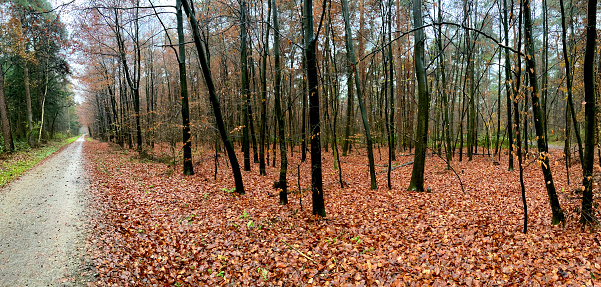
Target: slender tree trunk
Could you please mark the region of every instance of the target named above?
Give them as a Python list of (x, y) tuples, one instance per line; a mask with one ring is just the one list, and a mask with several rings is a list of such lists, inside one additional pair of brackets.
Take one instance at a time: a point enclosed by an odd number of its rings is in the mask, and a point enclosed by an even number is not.
[(311, 167), (312, 189), (312, 202), (313, 206), (312, 213), (324, 217), (326, 216), (323, 192), (321, 155), (320, 132), (320, 116), (319, 107), (320, 101), (318, 91), (318, 73), (316, 52), (317, 46), (317, 39), (314, 34), (313, 27), (313, 0), (304, 0), (305, 33), (304, 36), (306, 64), (306, 73), (309, 96), (309, 109), (311, 140)]
[(32, 108), (30, 88), (30, 80), (29, 73), (27, 65), (28, 63), (24, 59), (23, 63), (24, 77), (25, 93), (26, 97), (27, 117), (27, 124), (28, 128), (27, 135), (28, 143), (31, 147), (35, 146), (35, 140), (32, 135), (33, 131), (33, 119)]
[[(343, 156), (347, 156), (350, 151), (351, 147), (351, 140), (350, 138), (353, 121), (354, 115), (354, 104), (353, 85), (354, 85), (353, 81), (353, 77), (347, 77), (347, 103), (346, 120), (344, 140), (343, 147)], [(352, 69), (349, 65), (348, 69), (349, 69), (348, 75), (352, 75)]]
[[(560, 5), (562, 28), (562, 40), (564, 64), (566, 71), (566, 82), (568, 97), (568, 103), (570, 111), (571, 119), (573, 124), (574, 130), (576, 137), (579, 150), (579, 157), (582, 164), (584, 162), (583, 155), (583, 151), (582, 141), (580, 136), (580, 132), (576, 118), (572, 89), (572, 74), (570, 62), (568, 55), (567, 42), (566, 38), (567, 30), (565, 20), (565, 16), (564, 5), (563, 0), (560, 0)], [(566, 119), (567, 122), (570, 119)]]
[(223, 120), (220, 104), (216, 93), (215, 88), (209, 68), (204, 49), (201, 42), (200, 34), (198, 30), (198, 24), (195, 16), (191, 11), (190, 5), (186, 0), (182, 1), (184, 10), (188, 17), (193, 34), (195, 46), (196, 46), (205, 81), (209, 92), (209, 97), (219, 132), (227, 152), (235, 182), (236, 193), (243, 194), (245, 193), (239, 164), (235, 154), (235, 151), (227, 133)]
[[(48, 75), (49, 71), (45, 71), (45, 77), (44, 92), (41, 96), (42, 99), (41, 104), (40, 126), (39, 131), (37, 143), (41, 142), (43, 131), (44, 120), (45, 108), (46, 99), (48, 88), (49, 77)], [(46, 58), (46, 69), (48, 69), (48, 61)], [(11, 137), (11, 141), (12, 143), (12, 139)], [(13, 144), (13, 148), (14, 150), (14, 146)]]
[[(423, 28), (415, 31), (414, 65), (418, 86), (418, 117), (414, 161), (411, 178), (408, 190), (413, 191), (424, 191), (424, 177), (425, 159), (427, 144), (428, 121), (429, 107), (429, 97), (426, 82), (426, 69), (424, 65), (425, 35)], [(414, 23), (414, 27), (419, 27), (423, 26), (422, 11), (422, 0), (414, 0), (413, 13)]]
[(13, 141), (12, 134), (9, 117), (9, 113), (7, 101), (5, 93), (4, 74), (2, 67), (0, 67), (0, 115), (2, 126), (2, 133), (4, 141), (4, 151), (10, 152), (14, 151), (14, 145)]
[(266, 174), (265, 149), (266, 126), (267, 92), (267, 83), (266, 78), (267, 62), (269, 42), (269, 38), (270, 30), (269, 25), (271, 13), (271, 1), (268, 1), (267, 23), (263, 37), (264, 37), (263, 51), (261, 69), (261, 119), (260, 128), (259, 151), (259, 163), (260, 175), (265, 176)]
[(564, 215), (559, 202), (556, 192), (550, 167), (548, 155), (548, 148), (544, 136), (544, 120), (540, 106), (538, 80), (536, 75), (535, 54), (532, 31), (531, 8), (529, 0), (523, 0), (524, 19), (525, 29), (526, 61), (530, 87), (531, 87), (531, 99), (539, 156), (539, 160), (543, 174), (551, 207), (552, 211), (552, 224), (558, 224), (564, 221)]
[(587, 8), (586, 45), (583, 74), (585, 90), (585, 144), (583, 168), (583, 182), (584, 190), (582, 200), (582, 211), (580, 220), (581, 224), (593, 224), (595, 217), (593, 206), (593, 174), (595, 139), (596, 118), (595, 105), (596, 101), (595, 96), (595, 89), (594, 68), (596, 48), (596, 22), (597, 0), (589, 0)]
[[(302, 85), (302, 113), (301, 134), (302, 138), (301, 147), (301, 161), (304, 162), (306, 161), (307, 141), (307, 129), (306, 131), (307, 123), (308, 93), (307, 86), (307, 81), (308, 81), (306, 72), (307, 70), (307, 64), (306, 53), (303, 51), (302, 58), (303, 82)], [(305, 35), (307, 27), (304, 20), (302, 24), (303, 35)], [(302, 42), (304, 48), (307, 45), (305, 37), (303, 37)], [(304, 16), (306, 12), (303, 10), (303, 18)]]
[[(511, 66), (509, 54), (509, 50), (505, 48), (505, 82), (507, 106), (507, 123), (508, 145), (509, 152), (508, 155), (508, 170), (510, 171), (514, 170), (513, 157), (513, 129), (511, 120), (512, 116), (512, 110), (511, 106), (512, 97), (511, 93), (512, 91), (510, 83), (512, 83), (511, 72)], [(504, 30), (505, 46), (509, 46), (509, 33), (507, 0), (503, 0), (503, 24)]]
[(542, 109), (544, 121), (544, 127), (543, 125), (544, 133), (544, 138), (548, 146), (548, 120), (547, 109), (548, 87), (548, 52), (549, 48), (548, 33), (548, 15), (547, 0), (543, 0), (542, 3), (543, 29), (543, 68), (544, 70), (542, 76)]
[[(389, 83), (390, 95), (389, 99), (390, 105), (390, 118), (389, 122), (390, 128), (388, 135), (389, 139), (389, 153), (390, 161), (396, 160), (395, 149), (396, 151), (395, 128), (395, 102), (394, 67), (394, 60), (392, 50), (392, 42), (388, 46), (388, 51), (389, 65), (388, 69), (389, 73)], [(392, 0), (388, 0), (388, 37), (390, 43), (393, 39), (392, 35)], [(390, 179), (390, 171), (388, 176)]]
[(516, 149), (518, 160), (518, 165), (519, 171), (521, 192), (521, 196), (524, 214), (523, 227), (523, 232), (527, 234), (527, 224), (528, 220), (527, 203), (525, 193), (525, 188), (523, 172), (523, 168), (522, 161), (523, 161), (521, 149), (522, 145), (520, 134), (520, 117), (519, 102), (516, 94), (516, 97), (513, 102), (513, 106), (515, 111), (514, 116), (515, 116), (514, 121), (515, 128), (516, 134)]
[(570, 171), (569, 171), (571, 164), (571, 129), (570, 112), (571, 114), (570, 109), (566, 108), (565, 111), (565, 137), (564, 152), (566, 171), (566, 175), (567, 183), (569, 186), (570, 182)]
[(250, 95), (248, 79), (248, 68), (247, 45), (246, 16), (246, 1), (242, 1), (240, 9), (240, 34), (241, 39), (240, 43), (241, 59), (240, 57), (241, 65), (241, 76), (242, 94), (244, 98), (242, 111), (243, 123), (243, 128), (242, 149), (244, 157), (244, 171), (251, 171), (250, 158), (249, 123), (249, 115)]
[(279, 28), (277, 4), (276, 0), (273, 0), (272, 6), (274, 34), (274, 63), (275, 67), (274, 100), (275, 109), (279, 130), (278, 129), (280, 140), (280, 167), (279, 182), (281, 190), (279, 196), (280, 200), (280, 204), (285, 205), (288, 203), (287, 190), (287, 150), (285, 138), (285, 132), (284, 115), (281, 106), (281, 69), (279, 39)]
[(179, 47), (178, 63), (179, 67), (180, 89), (180, 93), (182, 104), (181, 110), (183, 126), (182, 128), (183, 136), (183, 175), (194, 175), (192, 160), (191, 142), (190, 123), (190, 118), (188, 92), (187, 78), (186, 73), (185, 46), (184, 42), (185, 42), (183, 30), (183, 24), (181, 2), (183, 0), (176, 0), (177, 14), (177, 27)]
[[(441, 78), (442, 82), (442, 86), (441, 90), (442, 98), (444, 113), (443, 129), (445, 140), (445, 149), (447, 165), (447, 169), (450, 169), (450, 165), (452, 158), (451, 145), (452, 145), (450, 128), (451, 124), (449, 121), (449, 103), (447, 87), (446, 71), (445, 62), (445, 55), (442, 42), (442, 27), (439, 26), (437, 36), (438, 51), (440, 55), (438, 60), (439, 60)], [(442, 23), (442, 4), (441, 0), (438, 0), (438, 21)]]
[(356, 61), (354, 50), (352, 43), (352, 36), (350, 26), (348, 4), (347, 0), (341, 0), (343, 8), (343, 15), (345, 23), (346, 39), (347, 55), (349, 63), (353, 69), (355, 79), (356, 92), (362, 119), (366, 135), (368, 158), (370, 172), (371, 188), (373, 190), (377, 189), (377, 186), (375, 174), (375, 164), (373, 154), (372, 140), (365, 107), (363, 101), (363, 95), (361, 87), (361, 82), (358, 73), (354, 70)]

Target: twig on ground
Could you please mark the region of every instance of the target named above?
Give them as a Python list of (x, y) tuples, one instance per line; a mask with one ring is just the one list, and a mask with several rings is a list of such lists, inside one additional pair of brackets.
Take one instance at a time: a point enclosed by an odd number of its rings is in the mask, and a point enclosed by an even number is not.
[(298, 252), (301, 255), (312, 262), (317, 265), (316, 261), (315, 261), (311, 258), (288, 243), (281, 239), (280, 240), (280, 241), (286, 244), (289, 248), (294, 250)]
[[(391, 171), (397, 169), (397, 168), (413, 164), (414, 162), (415, 161), (412, 161), (405, 163), (395, 166), (391, 168)], [(389, 169), (384, 169), (379, 172), (379, 174), (381, 174), (387, 171)]]

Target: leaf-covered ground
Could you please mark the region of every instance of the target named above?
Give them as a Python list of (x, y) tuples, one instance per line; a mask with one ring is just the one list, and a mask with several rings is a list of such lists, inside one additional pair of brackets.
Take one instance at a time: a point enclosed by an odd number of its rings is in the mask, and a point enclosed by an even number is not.
[[(253, 165), (253, 172), (243, 172), (247, 195), (239, 196), (231, 192), (234, 184), (224, 157), (220, 158), (217, 180), (213, 180), (214, 162), (210, 157), (213, 151), (199, 152), (195, 159), (195, 176), (182, 176), (179, 165), (174, 170), (164, 164), (138, 158), (136, 153), (98, 142), (86, 142), (85, 151), (94, 180), (92, 190), (99, 213), (89, 239), (89, 252), (94, 259), (98, 274), (97, 286), (199, 286), (357, 286), (444, 286), (448, 285), (489, 286), (592, 286), (601, 284), (601, 231), (581, 230), (578, 220), (579, 195), (575, 191), (581, 170), (572, 168), (571, 186), (567, 185), (564, 163), (559, 152), (553, 152), (551, 161), (562, 207), (566, 210), (567, 222), (565, 226), (551, 226), (550, 210), (539, 167), (536, 163), (529, 164), (525, 171), (529, 217), (527, 234), (522, 233), (523, 213), (517, 171), (508, 172), (506, 158), (497, 166), (489, 156), (476, 155), (473, 161), (452, 162), (466, 187), (464, 194), (455, 175), (435, 156), (427, 160), (426, 183), (432, 193), (405, 192), (411, 173), (411, 164), (393, 171), (393, 190), (386, 189), (386, 172), (378, 174), (379, 190), (369, 190), (369, 176), (365, 152), (342, 158), (343, 178), (349, 186), (340, 189), (331, 154), (324, 154), (324, 183), (327, 218), (323, 219), (311, 216), (310, 175), (309, 161), (300, 165), (300, 182), (303, 192), (289, 195), (290, 205), (280, 206), (272, 183), (278, 176), (279, 168), (269, 167), (267, 177), (258, 176), (258, 164)], [(288, 178), (292, 191), (297, 191), (299, 155), (296, 151), (290, 161)], [(387, 157), (382, 149), (381, 159), (376, 151), (376, 164), (385, 165)], [(413, 160), (411, 156), (397, 156), (398, 164)], [(601, 200), (596, 186), (595, 201)], [(377, 166), (377, 173), (385, 169)]]

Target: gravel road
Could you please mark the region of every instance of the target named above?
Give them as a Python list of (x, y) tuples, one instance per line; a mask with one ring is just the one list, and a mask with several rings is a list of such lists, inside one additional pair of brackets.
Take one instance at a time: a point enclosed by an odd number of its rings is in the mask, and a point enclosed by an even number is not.
[(87, 204), (87, 183), (83, 164), (82, 147), (85, 142), (83, 136), (0, 190), (0, 286), (85, 286), (81, 274), (84, 268), (85, 250), (85, 228)]

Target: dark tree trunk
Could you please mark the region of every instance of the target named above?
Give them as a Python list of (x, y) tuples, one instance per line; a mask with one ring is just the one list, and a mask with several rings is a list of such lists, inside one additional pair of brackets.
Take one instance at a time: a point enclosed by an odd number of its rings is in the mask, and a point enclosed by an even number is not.
[(365, 107), (363, 101), (363, 96), (360, 79), (355, 67), (356, 59), (352, 42), (352, 38), (349, 17), (348, 3), (347, 0), (342, 0), (343, 12), (345, 24), (346, 36), (347, 57), (348, 57), (349, 64), (353, 70), (357, 96), (362, 119), (366, 135), (368, 158), (370, 172), (371, 188), (373, 190), (377, 189), (377, 186), (375, 174), (375, 164), (373, 154), (372, 140)]
[(526, 61), (530, 87), (531, 87), (531, 101), (539, 155), (539, 159), (544, 178), (547, 191), (552, 211), (552, 224), (558, 224), (564, 221), (564, 215), (559, 202), (556, 192), (549, 163), (548, 148), (544, 136), (544, 120), (540, 106), (538, 80), (536, 76), (535, 53), (532, 31), (531, 8), (529, 0), (523, 0), (523, 9), (525, 29)]
[(177, 12), (177, 27), (179, 47), (178, 63), (179, 67), (180, 93), (182, 104), (181, 110), (183, 125), (182, 129), (183, 135), (183, 175), (194, 175), (192, 160), (191, 141), (189, 111), (188, 86), (187, 83), (185, 56), (185, 42), (183, 30), (183, 24), (181, 2), (183, 0), (176, 0)]
[(200, 34), (198, 30), (198, 24), (195, 16), (191, 11), (190, 5), (187, 0), (183, 0), (182, 2), (184, 10), (188, 17), (193, 34), (195, 46), (196, 46), (203, 74), (209, 93), (209, 97), (213, 110), (218, 130), (227, 152), (235, 182), (236, 193), (243, 194), (245, 193), (239, 164), (232, 144), (230, 140), (224, 124), (219, 100), (215, 91), (215, 87), (212, 78), (208, 65), (204, 49), (201, 42)]
[[(560, 5), (562, 28), (562, 44), (563, 56), (565, 64), (566, 74), (566, 82), (568, 97), (568, 103), (570, 111), (571, 119), (574, 128), (574, 132), (576, 136), (577, 142), (579, 149), (579, 157), (582, 164), (584, 162), (583, 155), (583, 150), (582, 141), (580, 136), (580, 132), (576, 117), (572, 89), (572, 74), (570, 62), (568, 55), (567, 42), (566, 38), (567, 30), (565, 20), (566, 19), (563, 0), (560, 0)], [(567, 118), (566, 121), (570, 121)]]
[[(424, 177), (425, 159), (427, 144), (428, 118), (429, 104), (429, 97), (426, 82), (426, 69), (424, 65), (425, 35), (423, 29), (419, 29), (415, 31), (414, 63), (416, 76), (418, 84), (418, 116), (416, 137), (414, 161), (411, 178), (408, 190), (413, 191), (424, 191)], [(414, 5), (413, 9), (414, 27), (419, 27), (423, 26), (423, 22), (421, 9), (422, 4), (421, 0), (414, 0)]]
[(10, 119), (7, 101), (5, 94), (4, 72), (0, 66), (0, 114), (2, 126), (2, 132), (4, 140), (4, 151), (10, 152), (14, 151), (14, 145), (13, 141), (11, 128), (10, 123)]
[(306, 64), (306, 73), (309, 96), (309, 111), (311, 138), (311, 167), (312, 189), (312, 203), (313, 207), (312, 212), (315, 215), (326, 216), (323, 191), (322, 174), (320, 134), (320, 116), (319, 107), (320, 101), (318, 91), (318, 73), (316, 52), (317, 46), (317, 39), (314, 34), (313, 27), (313, 15), (312, 0), (304, 0), (305, 33), (304, 36)]
[(32, 108), (30, 88), (30, 80), (29, 73), (27, 65), (28, 64), (26, 60), (23, 61), (24, 78), (25, 92), (26, 97), (27, 119), (27, 124), (28, 128), (27, 133), (28, 144), (31, 146), (35, 146), (35, 139), (32, 134), (33, 132), (33, 119)]
[(586, 33), (586, 48), (585, 53), (583, 75), (585, 90), (585, 144), (583, 168), (583, 182), (584, 190), (582, 200), (582, 212), (580, 220), (581, 224), (593, 224), (595, 217), (593, 206), (593, 173), (595, 141), (595, 129), (596, 125), (595, 110), (595, 89), (594, 68), (596, 44), (596, 16), (597, 0), (588, 0), (588, 7)]
[[(261, 69), (261, 120), (260, 124), (259, 153), (259, 163), (260, 175), (265, 176), (266, 174), (265, 150), (265, 146), (266, 130), (267, 88), (266, 75), (269, 37), (270, 31), (269, 25), (266, 25), (265, 31), (263, 36), (264, 38), (263, 51)], [(271, 22), (270, 21), (271, 8), (271, 1), (268, 1), (267, 23)]]
[(277, 5), (276, 0), (273, 0), (272, 6), (274, 33), (274, 63), (275, 67), (274, 100), (275, 109), (279, 130), (278, 129), (280, 140), (280, 167), (279, 182), (281, 190), (279, 196), (280, 200), (280, 204), (286, 205), (288, 203), (287, 190), (287, 150), (285, 138), (285, 132), (284, 115), (281, 106), (281, 68), (279, 48), (279, 29)]
[(240, 60), (241, 62), (241, 77), (242, 93), (244, 100), (242, 112), (243, 122), (243, 128), (242, 149), (244, 157), (244, 171), (251, 171), (250, 158), (249, 121), (249, 117), (250, 95), (248, 77), (248, 68), (247, 45), (246, 16), (246, 1), (242, 1), (240, 9), (240, 23), (241, 36), (240, 46), (241, 56)]
[[(510, 84), (512, 82), (510, 65), (509, 50), (505, 48), (505, 76), (506, 78), (505, 85), (507, 96), (506, 95), (507, 105), (507, 123), (508, 145), (509, 150), (508, 157), (508, 170), (510, 171), (514, 170), (513, 157), (513, 127), (511, 120), (512, 116), (511, 99), (512, 97), (511, 92), (512, 90)], [(509, 46), (509, 33), (507, 0), (503, 0), (503, 22), (505, 42), (505, 46)]]
[[(344, 138), (343, 149), (343, 156), (347, 156), (350, 151), (351, 147), (351, 140), (350, 138), (352, 122), (354, 117), (353, 114), (354, 110), (353, 81), (353, 77), (347, 77), (347, 92), (348, 90), (347, 98), (347, 102), (346, 121)], [(349, 71), (349, 75), (352, 75), (352, 71), (353, 70)], [(349, 69), (353, 69), (350, 66)]]
[[(441, 91), (442, 97), (444, 113), (443, 129), (445, 140), (445, 149), (447, 165), (447, 169), (449, 169), (452, 158), (451, 145), (452, 145), (450, 128), (451, 124), (449, 121), (449, 104), (447, 86), (446, 72), (445, 65), (445, 56), (443, 48), (442, 39), (442, 27), (439, 27), (437, 40), (439, 56), (440, 71), (442, 83), (442, 87)], [(442, 23), (442, 4), (440, 0), (438, 2), (438, 21)]]

